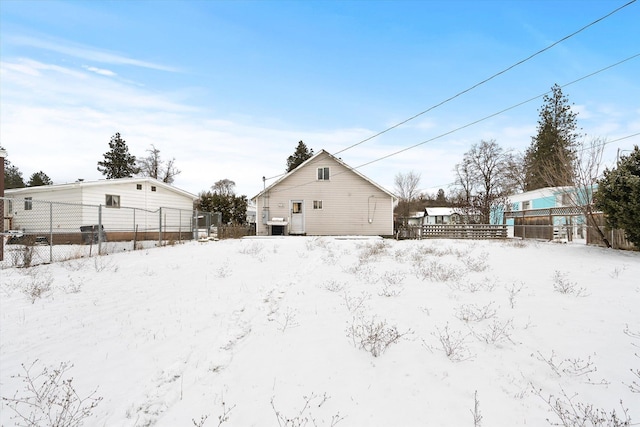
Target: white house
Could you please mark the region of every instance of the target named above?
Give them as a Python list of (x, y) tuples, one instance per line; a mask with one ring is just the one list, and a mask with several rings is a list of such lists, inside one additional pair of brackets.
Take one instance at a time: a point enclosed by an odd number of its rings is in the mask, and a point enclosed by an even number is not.
[(143, 233), (161, 230), (168, 232), (189, 232), (191, 228), (191, 213), (197, 196), (152, 178), (122, 178), (23, 188), (5, 190), (5, 217), (9, 228), (31, 234), (55, 234), (62, 240), (75, 240), (71, 235), (79, 233), (81, 227), (101, 224), (112, 240), (116, 240), (119, 234)]
[(324, 150), (322, 150), (282, 177), (252, 198), (256, 206), (257, 217), (256, 228), (256, 235), (376, 235), (389, 236), (393, 235), (393, 210), (397, 200), (396, 196)]

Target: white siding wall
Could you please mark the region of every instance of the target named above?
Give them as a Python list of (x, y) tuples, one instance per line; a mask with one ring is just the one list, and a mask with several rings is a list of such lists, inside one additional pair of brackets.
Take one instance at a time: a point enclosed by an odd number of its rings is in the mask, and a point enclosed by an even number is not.
[[(81, 224), (82, 214), (80, 191), (77, 187), (54, 190), (50, 188), (20, 190), (17, 194), (7, 191), (6, 197), (16, 198), (12, 201), (10, 212), (8, 208), (8, 203), (5, 203), (5, 215), (12, 217), (12, 228), (40, 234), (49, 233), (52, 229), (54, 233), (65, 232), (78, 232)], [(26, 211), (24, 199), (32, 197), (31, 209)], [(56, 202), (65, 204), (52, 204), (48, 202)]]
[[(81, 183), (66, 185), (62, 187), (38, 188), (21, 190), (13, 195), (9, 190), (5, 197), (16, 197), (21, 199), (13, 203), (11, 215), (13, 219), (12, 227), (40, 233), (53, 227), (54, 232), (78, 232), (81, 225), (93, 225), (99, 223), (98, 205), (102, 205), (102, 224), (107, 231), (132, 231), (138, 226), (139, 231), (158, 231), (160, 218), (159, 207), (168, 207), (172, 209), (163, 209), (163, 221), (170, 225), (165, 231), (189, 230), (191, 219), (190, 214), (177, 210), (193, 211), (193, 201), (189, 196), (178, 193), (155, 183), (142, 180), (141, 181), (119, 182), (106, 180), (94, 183)], [(106, 194), (120, 196), (120, 208), (105, 207)], [(34, 201), (32, 210), (24, 211), (23, 197), (32, 197)], [(65, 203), (65, 205), (53, 204), (53, 225), (49, 219), (49, 203), (39, 203), (38, 201)], [(138, 183), (143, 187), (139, 190), (136, 188)], [(152, 186), (156, 186), (156, 191), (151, 191)], [(5, 212), (10, 213), (5, 206)]]
[[(289, 176), (268, 192), (269, 219), (276, 217), (286, 218), (290, 222), (291, 218), (290, 201), (295, 200), (303, 200), (305, 229), (306, 235), (393, 235), (393, 201), (391, 196), (326, 155), (317, 158)], [(258, 234), (263, 235), (268, 234), (268, 227), (262, 224), (262, 208), (264, 204), (263, 196), (257, 199), (258, 223)], [(316, 170), (321, 167), (330, 167), (330, 181), (318, 181)], [(322, 209), (313, 210), (313, 201), (322, 201)]]

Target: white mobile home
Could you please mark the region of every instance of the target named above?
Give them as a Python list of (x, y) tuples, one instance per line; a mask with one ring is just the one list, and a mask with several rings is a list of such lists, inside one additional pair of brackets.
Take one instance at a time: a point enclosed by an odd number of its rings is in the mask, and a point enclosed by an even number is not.
[(388, 236), (393, 235), (393, 210), (397, 200), (394, 195), (326, 151), (322, 150), (252, 198), (257, 212), (256, 235), (375, 235)]
[(55, 234), (69, 240), (71, 234), (80, 233), (80, 227), (91, 226), (101, 224), (106, 232), (116, 237), (118, 233), (144, 232), (158, 230), (162, 222), (165, 231), (190, 231), (191, 213), (197, 196), (152, 178), (122, 178), (96, 181), (22, 188), (6, 190), (5, 217), (9, 223), (7, 228), (24, 231), (29, 234)]

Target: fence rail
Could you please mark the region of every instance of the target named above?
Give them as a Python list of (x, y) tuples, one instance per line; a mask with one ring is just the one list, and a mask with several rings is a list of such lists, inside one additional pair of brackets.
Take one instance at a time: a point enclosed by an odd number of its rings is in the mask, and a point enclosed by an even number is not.
[(503, 239), (507, 238), (507, 229), (506, 225), (478, 224), (426, 224), (422, 226), (422, 238), (438, 238), (461, 239)]

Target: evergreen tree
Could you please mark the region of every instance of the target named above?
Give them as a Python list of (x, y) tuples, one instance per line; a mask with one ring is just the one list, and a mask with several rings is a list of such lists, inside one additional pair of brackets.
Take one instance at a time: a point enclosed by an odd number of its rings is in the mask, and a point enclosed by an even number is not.
[(228, 179), (223, 179), (215, 183), (212, 187), (212, 191), (204, 191), (199, 194), (199, 198), (196, 202), (196, 209), (206, 212), (220, 212), (222, 217), (221, 220), (222, 224), (232, 224), (241, 225), (246, 223), (248, 200), (246, 195), (236, 196), (234, 191), (235, 183)]
[(22, 174), (16, 166), (12, 165), (9, 160), (5, 159), (5, 164), (4, 179), (5, 189), (24, 188), (25, 184), (23, 179)]
[(540, 117), (538, 123), (537, 132), (525, 154), (525, 191), (546, 187), (573, 185), (572, 175), (573, 167), (572, 163), (575, 158), (575, 149), (580, 135), (577, 131), (576, 113), (572, 111), (567, 97), (563, 95), (560, 87), (556, 84), (552, 88), (552, 95), (545, 95), (543, 107), (539, 111)]
[(640, 148), (636, 146), (630, 155), (621, 157), (616, 167), (610, 170), (606, 168), (602, 177), (598, 182), (598, 187), (595, 197), (595, 207), (604, 213), (608, 225), (612, 228), (623, 229), (628, 240), (632, 242), (636, 247), (640, 248)]
[(299, 141), (298, 145), (293, 155), (289, 156), (287, 160), (287, 167), (286, 172), (290, 172), (293, 170), (305, 161), (314, 155), (313, 149), (308, 149), (303, 141)]
[(126, 143), (121, 137), (119, 133), (116, 133), (111, 139), (109, 143), (110, 150), (104, 154), (104, 161), (99, 161), (97, 169), (108, 179), (131, 177), (139, 172), (139, 169), (136, 165), (136, 157), (130, 154)]
[(33, 173), (29, 179), (26, 186), (29, 187), (52, 185), (53, 183), (49, 176), (44, 173), (43, 171), (38, 171), (40, 172)]

